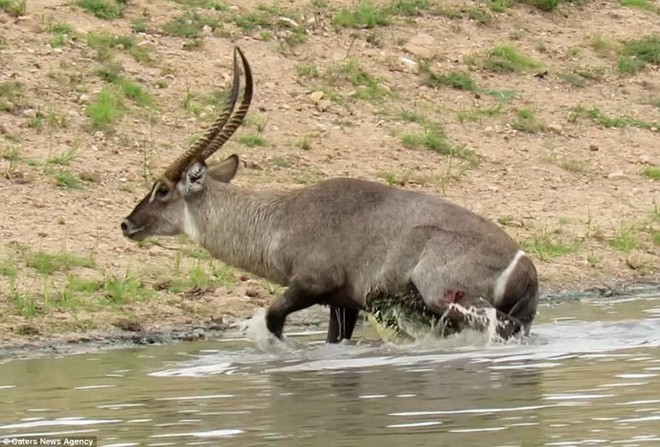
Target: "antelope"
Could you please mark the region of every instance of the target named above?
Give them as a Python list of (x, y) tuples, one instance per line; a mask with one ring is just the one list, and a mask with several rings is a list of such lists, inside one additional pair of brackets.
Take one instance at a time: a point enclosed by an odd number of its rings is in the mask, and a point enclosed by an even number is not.
[[(183, 233), (206, 249), (214, 258), (283, 286), (286, 290), (268, 306), (265, 318), (268, 331), (281, 340), (287, 316), (316, 304), (330, 306), (330, 319), (326, 342), (334, 343), (351, 338), (360, 311), (368, 311), (370, 299), (384, 296), (423, 300), (425, 308), (435, 314), (462, 319), (455, 311), (458, 307), (488, 306), (495, 309), (498, 321), (497, 332), (504, 338), (528, 334), (537, 311), (539, 287), (536, 268), (530, 258), (505, 231), (493, 222), (465, 208), (434, 195), (352, 178), (330, 178), (312, 185), (286, 190), (256, 190), (231, 184), (240, 165), (236, 153), (219, 162), (207, 165), (206, 160), (225, 144), (243, 122), (253, 97), (253, 79), (250, 65), (240, 47), (234, 47), (232, 88), (228, 101), (216, 120), (199, 140), (170, 164), (144, 197), (121, 223), (122, 235), (136, 242), (151, 236), (171, 236)], [(245, 79), (242, 97), (237, 108), (240, 78), (237, 55), (241, 61)], [(457, 322), (465, 327), (471, 324), (468, 320)]]

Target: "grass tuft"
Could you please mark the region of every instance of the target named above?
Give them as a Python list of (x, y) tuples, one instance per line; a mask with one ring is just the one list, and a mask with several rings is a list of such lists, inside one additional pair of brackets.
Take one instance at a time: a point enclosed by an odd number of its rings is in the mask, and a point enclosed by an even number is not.
[(14, 17), (18, 17), (26, 15), (27, 11), (27, 0), (0, 0), (0, 11), (4, 11), (10, 15)]
[(545, 126), (537, 120), (535, 114), (532, 110), (528, 109), (521, 109), (516, 112), (515, 119), (511, 125), (512, 128), (519, 131), (529, 133), (535, 133), (539, 132), (543, 130)]
[(65, 272), (75, 268), (90, 268), (94, 267), (94, 261), (88, 258), (84, 258), (68, 253), (56, 253), (54, 254), (43, 251), (38, 251), (26, 254), (26, 263), (27, 267), (32, 268), (42, 275), (50, 275), (56, 272)]
[(620, 56), (618, 62), (619, 71), (626, 74), (634, 74), (640, 71), (648, 65), (660, 65), (660, 35), (654, 35), (638, 39), (624, 41)]
[(107, 129), (123, 115), (124, 111), (124, 105), (121, 97), (114, 88), (108, 87), (104, 87), (94, 101), (86, 107), (85, 112), (92, 122), (92, 126), (96, 129)]
[(111, 0), (76, 0), (75, 5), (98, 18), (108, 20), (122, 18), (124, 14), (124, 6), (127, 1)]
[(205, 26), (209, 27), (211, 30), (215, 30), (218, 26), (220, 22), (217, 18), (200, 14), (196, 11), (192, 10), (182, 15), (163, 25), (162, 30), (168, 34), (177, 37), (190, 38), (194, 39), (200, 37)]
[(558, 257), (577, 252), (579, 248), (579, 243), (575, 242), (567, 242), (558, 237), (557, 233), (551, 233), (544, 231), (543, 233), (533, 236), (522, 243), (523, 248), (534, 257), (542, 261), (548, 261)]
[(369, 29), (379, 26), (385, 26), (390, 24), (392, 20), (388, 11), (384, 8), (376, 5), (369, 1), (359, 1), (355, 7), (351, 8), (342, 8), (332, 17), (332, 24), (338, 28), (365, 28)]
[(660, 167), (656, 166), (648, 166), (642, 170), (642, 175), (652, 180), (656, 181), (660, 181)]
[(622, 6), (627, 7), (644, 10), (653, 10), (655, 7), (651, 0), (619, 0), (619, 4)]
[(534, 59), (521, 53), (518, 49), (510, 45), (503, 45), (492, 48), (478, 63), (481, 67), (486, 70), (498, 73), (522, 73), (541, 68), (542, 64)]
[(4, 82), (0, 82), (0, 111), (11, 112), (18, 108), (20, 100), (23, 97), (24, 91), (23, 85), (19, 82), (13, 81), (6, 81)]
[(97, 60), (104, 61), (111, 59), (115, 50), (122, 50), (128, 52), (137, 61), (141, 63), (148, 64), (153, 63), (154, 60), (147, 47), (138, 45), (135, 37), (128, 35), (129, 36), (116, 35), (105, 32), (95, 33), (91, 32), (86, 35), (86, 44), (97, 51)]
[(438, 125), (427, 126), (424, 131), (420, 133), (406, 133), (401, 136), (401, 141), (404, 146), (408, 148), (425, 148), (437, 153), (448, 156), (460, 158), (467, 161), (471, 164), (476, 164), (479, 160), (473, 151), (462, 146), (458, 146), (449, 141), (444, 132)]
[(74, 175), (66, 171), (62, 171), (55, 174), (56, 186), (67, 189), (80, 189), (81, 187), (80, 180)]
[(609, 116), (604, 113), (599, 109), (595, 107), (587, 108), (581, 105), (572, 108), (568, 120), (574, 122), (581, 118), (587, 118), (607, 128), (636, 127), (646, 129), (660, 129), (660, 123), (649, 122), (629, 117), (622, 117), (618, 118)]
[(252, 134), (250, 135), (246, 135), (239, 137), (237, 141), (244, 145), (248, 147), (263, 147), (267, 146), (267, 142), (261, 135), (257, 134)]
[(391, 92), (382, 82), (382, 80), (372, 75), (363, 69), (356, 58), (352, 58), (342, 64), (332, 65), (326, 69), (325, 76), (334, 86), (346, 81), (356, 88), (351, 95), (353, 98), (371, 101), (377, 101), (391, 94)]
[(447, 86), (458, 90), (473, 91), (478, 91), (479, 88), (476, 82), (471, 76), (470, 74), (464, 71), (451, 71), (441, 74), (436, 73), (429, 68), (427, 64), (422, 64), (420, 67), (420, 71), (423, 75), (423, 79), (422, 84), (434, 88), (441, 86)]

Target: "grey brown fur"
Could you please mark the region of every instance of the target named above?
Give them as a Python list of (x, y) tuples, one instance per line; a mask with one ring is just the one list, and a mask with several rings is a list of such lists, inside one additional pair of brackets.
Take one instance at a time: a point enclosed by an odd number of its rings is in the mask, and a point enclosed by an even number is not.
[[(287, 287), (286, 291), (269, 306), (266, 316), (267, 328), (280, 338), (287, 315), (315, 304), (331, 305), (328, 341), (335, 342), (351, 336), (359, 311), (367, 308), (369, 299), (375, 296), (408, 296), (411, 290), (421, 297), (428, 309), (439, 315), (451, 314), (452, 302), (467, 307), (484, 299), (496, 308), (501, 322), (500, 336), (507, 337), (520, 332), (528, 332), (536, 313), (538, 298), (538, 278), (532, 261), (502, 229), (492, 222), (464, 208), (433, 195), (350, 178), (334, 178), (306, 187), (285, 191), (256, 191), (230, 184), (239, 166), (238, 156), (233, 155), (217, 165), (208, 167), (203, 159), (191, 161), (176, 180), (160, 179), (122, 224), (122, 230), (127, 237), (138, 241), (153, 235), (186, 234), (220, 260)], [(243, 57), (243, 63), (251, 93), (251, 76), (247, 62)]]

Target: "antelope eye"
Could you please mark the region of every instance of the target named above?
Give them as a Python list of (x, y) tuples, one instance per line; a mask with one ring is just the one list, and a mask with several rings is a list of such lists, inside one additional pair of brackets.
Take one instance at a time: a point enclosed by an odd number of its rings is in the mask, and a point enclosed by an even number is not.
[(169, 193), (169, 189), (165, 186), (164, 185), (160, 185), (157, 190), (156, 193), (157, 196), (161, 198), (165, 197)]

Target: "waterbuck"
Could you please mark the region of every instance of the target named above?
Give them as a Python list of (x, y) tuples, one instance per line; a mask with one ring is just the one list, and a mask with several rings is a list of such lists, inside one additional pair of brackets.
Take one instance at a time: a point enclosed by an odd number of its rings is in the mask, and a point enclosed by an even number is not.
[[(331, 306), (327, 342), (350, 339), (360, 310), (369, 310), (369, 301), (382, 296), (423, 300), (426, 309), (469, 326), (472, 322), (454, 311), (461, 305), (467, 307), (480, 301), (495, 308), (498, 316), (498, 332), (504, 339), (519, 333), (528, 333), (536, 313), (538, 298), (538, 282), (536, 270), (531, 260), (498, 225), (468, 210), (434, 195), (351, 178), (332, 178), (310, 186), (280, 191), (256, 191), (230, 184), (240, 165), (235, 154), (212, 166), (204, 162), (227, 141), (241, 124), (248, 110), (253, 94), (253, 80), (250, 66), (242, 51), (236, 46), (233, 61), (233, 83), (229, 100), (218, 118), (201, 139), (171, 164), (121, 225), (123, 235), (137, 242), (154, 235), (175, 235), (183, 233), (209, 251), (213, 257), (286, 287), (285, 292), (274, 300), (265, 313), (268, 331), (280, 339), (287, 315), (318, 303)], [(246, 80), (242, 98), (236, 110), (240, 79), (237, 54), (241, 60)]]

